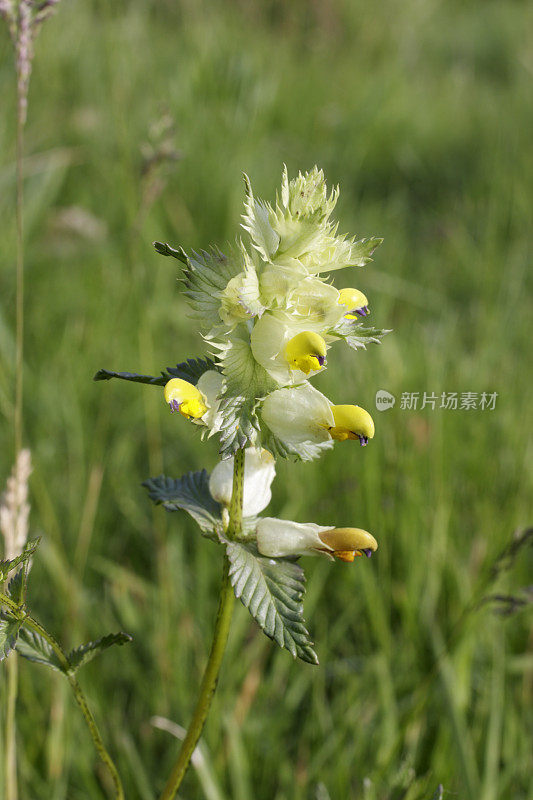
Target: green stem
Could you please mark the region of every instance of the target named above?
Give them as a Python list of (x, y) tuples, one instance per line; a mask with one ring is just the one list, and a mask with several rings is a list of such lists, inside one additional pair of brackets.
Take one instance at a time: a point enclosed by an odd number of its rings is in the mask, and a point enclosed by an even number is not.
[(65, 675), (73, 691), (76, 700), (84, 717), (95, 747), (101, 759), (107, 767), (113, 781), (115, 793), (115, 800), (124, 800), (124, 792), (118, 771), (111, 757), (106, 749), (101, 735), (83, 692), (71, 668), (68, 660), (62, 648), (52, 635), (35, 619), (22, 611), (16, 603), (4, 593), (0, 593), (0, 603), (8, 607), (24, 624), (42, 637), (50, 645), (58, 660), (62, 671)]
[[(218, 610), (210, 653), (200, 688), (200, 693), (190, 725), (166, 785), (159, 800), (170, 800), (174, 799), (186, 773), (192, 756), (203, 729), (211, 705), (218, 681), (218, 677), (229, 633), (234, 602), (234, 594), (230, 579), (228, 559), (225, 555)], [(227, 535), (232, 540), (240, 530), (242, 523), (242, 508), (244, 473), (244, 450), (240, 450), (235, 454), (234, 465), (232, 497)]]
[(235, 453), (233, 478), (232, 495), (230, 509), (230, 518), (227, 531), (227, 537), (232, 540), (241, 532), (242, 524), (243, 495), (244, 481), (245, 451), (241, 449)]
[[(16, 166), (16, 329), (15, 397), (14, 429), (15, 463), (22, 448), (23, 365), (24, 304), (23, 201), (23, 162), (24, 102), (19, 78), (17, 84)], [(5, 719), (5, 800), (18, 800), (17, 779), (16, 730), (15, 720), (18, 685), (18, 669), (16, 653), (14, 654), (7, 665), (7, 687)], [(14, 43), (16, 36), (16, 30), (12, 28), (11, 33)]]
[(18, 688), (18, 674), (17, 653), (12, 653), (6, 665), (7, 669), (7, 687), (6, 710), (5, 733), (6, 740), (5, 747), (5, 800), (17, 800), (18, 796), (17, 785), (16, 735), (15, 718), (16, 703)]

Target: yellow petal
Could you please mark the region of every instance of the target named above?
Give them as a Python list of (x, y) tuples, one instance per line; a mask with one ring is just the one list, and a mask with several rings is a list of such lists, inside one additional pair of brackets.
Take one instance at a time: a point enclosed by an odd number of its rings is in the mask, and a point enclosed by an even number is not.
[[(354, 288), (345, 288), (339, 291), (339, 295), (338, 303), (345, 306), (348, 312), (344, 316), (345, 318), (350, 320), (357, 319), (359, 315), (354, 312), (358, 309), (367, 309), (367, 314), (369, 302), (366, 296), (361, 291)], [(366, 316), (366, 314), (362, 314), (362, 316)]]
[(356, 528), (335, 528), (319, 533), (319, 537), (324, 544), (333, 550), (335, 556), (342, 558), (339, 554), (354, 553), (354, 556), (362, 551), (368, 550), (374, 552), (378, 546), (376, 539), (368, 532), (362, 529)]
[(303, 331), (290, 339), (285, 348), (285, 356), (287, 361), (292, 369), (298, 369), (307, 374), (312, 371), (320, 370), (324, 366), (327, 349), (324, 339), (317, 333), (310, 331)]
[(184, 416), (188, 418), (200, 419), (208, 410), (201, 392), (192, 384), (184, 380), (177, 378), (173, 378), (165, 384), (164, 392), (165, 400), (170, 406), (172, 411), (177, 410)]
[(329, 430), (330, 435), (335, 439), (339, 441), (343, 441), (347, 439), (359, 439), (362, 445), (366, 444), (368, 440), (374, 437), (375, 429), (373, 420), (369, 413), (361, 407), (353, 405), (333, 405), (331, 408), (334, 419), (334, 425)]

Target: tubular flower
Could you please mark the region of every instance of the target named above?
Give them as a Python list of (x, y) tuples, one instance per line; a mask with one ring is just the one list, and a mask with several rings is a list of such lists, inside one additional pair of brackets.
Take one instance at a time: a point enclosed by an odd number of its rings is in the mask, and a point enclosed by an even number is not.
[(173, 378), (166, 383), (164, 390), (165, 401), (169, 404), (171, 412), (178, 411), (185, 417), (196, 423), (208, 427), (210, 436), (219, 431), (222, 419), (219, 409), (219, 400), (224, 384), (224, 379), (220, 372), (213, 370), (207, 370), (200, 378), (196, 386), (182, 379)]
[(366, 296), (359, 290), (352, 288), (345, 288), (339, 291), (338, 303), (345, 306), (348, 310), (348, 312), (344, 314), (344, 319), (353, 320), (357, 319), (357, 316), (364, 317), (370, 313), (369, 306), (369, 302)]
[(328, 429), (331, 437), (339, 441), (343, 441), (347, 439), (359, 439), (361, 446), (368, 444), (368, 440), (374, 437), (375, 429), (374, 423), (370, 414), (361, 407), (353, 405), (333, 405), (331, 408), (334, 419), (334, 425)]
[(339, 304), (339, 292), (334, 286), (312, 276), (300, 281), (298, 286), (289, 293), (285, 301), (288, 312), (304, 319), (309, 323), (321, 325), (323, 330), (331, 329), (343, 316), (344, 309)]
[(206, 413), (207, 409), (203, 396), (196, 386), (180, 378), (173, 378), (165, 384), (164, 392), (165, 400), (169, 404), (171, 412), (178, 411), (187, 418), (199, 419)]
[(316, 445), (338, 440), (358, 439), (363, 447), (374, 434), (374, 424), (371, 415), (360, 407), (353, 405), (334, 405), (321, 393), (307, 382), (301, 386), (276, 390), (266, 397), (262, 407), (262, 419), (270, 429), (281, 441), (290, 446), (296, 446), (306, 442)]
[(294, 318), (283, 312), (266, 313), (255, 323), (250, 338), (250, 348), (255, 359), (281, 387), (301, 382), (311, 373), (313, 374), (322, 369), (325, 361), (326, 345), (319, 332), (324, 327)]
[(311, 331), (303, 331), (290, 339), (285, 348), (285, 356), (289, 366), (293, 369), (299, 369), (307, 375), (312, 371), (318, 371), (325, 365), (326, 359), (326, 344), (323, 338), (318, 334)]
[[(260, 450), (254, 447), (250, 447), (245, 449), (245, 462), (243, 496), (243, 517), (251, 517), (257, 515), (267, 506), (271, 499), (271, 485), (275, 475), (275, 461), (272, 455), (265, 449)], [(233, 482), (234, 457), (219, 462), (211, 474), (209, 480), (209, 490), (213, 498), (228, 509), (231, 502)]]
[(301, 523), (273, 518), (263, 518), (258, 521), (256, 529), (258, 550), (261, 554), (272, 558), (305, 555), (317, 555), (340, 559), (346, 562), (353, 562), (356, 557), (364, 555), (370, 557), (378, 548), (376, 539), (367, 531), (357, 528), (335, 528), (309, 523)]

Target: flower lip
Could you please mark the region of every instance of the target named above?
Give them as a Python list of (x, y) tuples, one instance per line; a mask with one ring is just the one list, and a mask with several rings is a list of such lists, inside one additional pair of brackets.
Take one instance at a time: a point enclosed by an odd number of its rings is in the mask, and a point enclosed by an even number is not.
[(343, 306), (347, 309), (344, 315), (344, 319), (353, 320), (357, 319), (357, 316), (364, 317), (370, 313), (368, 299), (361, 291), (353, 288), (348, 288), (340, 290), (338, 303)]
[(345, 562), (350, 563), (354, 561), (356, 557), (365, 555), (368, 559), (378, 547), (376, 539), (369, 533), (363, 529), (353, 528), (335, 528), (319, 533), (319, 537), (330, 553), (335, 557)]
[(205, 414), (208, 409), (202, 393), (191, 383), (182, 379), (177, 378), (173, 378), (166, 383), (164, 390), (165, 401), (169, 404), (171, 412), (178, 411), (184, 416), (188, 418), (199, 419)]
[(334, 425), (329, 428), (329, 432), (332, 437), (339, 441), (343, 441), (347, 439), (359, 440), (361, 446), (366, 446), (369, 439), (373, 438), (375, 430), (374, 423), (370, 414), (361, 407), (353, 405), (331, 405), (334, 421)]
[(287, 342), (285, 349), (285, 357), (291, 369), (298, 369), (307, 374), (322, 369), (326, 361), (327, 346), (324, 340), (318, 333), (311, 331), (301, 331)]

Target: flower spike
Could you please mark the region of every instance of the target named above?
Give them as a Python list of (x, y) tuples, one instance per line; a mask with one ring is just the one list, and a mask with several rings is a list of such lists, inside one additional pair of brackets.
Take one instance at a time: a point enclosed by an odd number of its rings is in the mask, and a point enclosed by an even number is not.
[(208, 409), (204, 401), (204, 397), (200, 391), (192, 384), (180, 378), (174, 378), (166, 383), (164, 391), (165, 400), (170, 406), (171, 412), (178, 411), (187, 418), (199, 419), (205, 414)]

